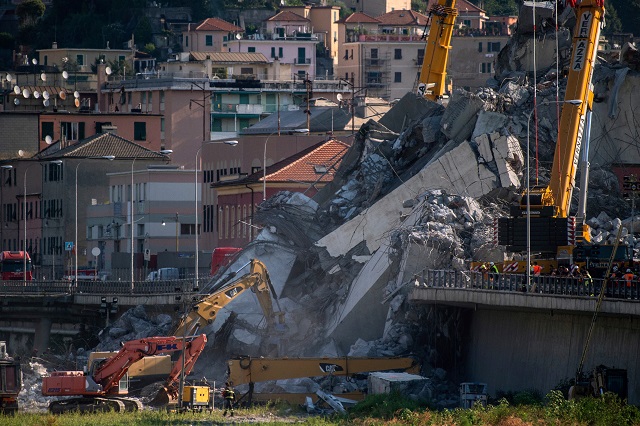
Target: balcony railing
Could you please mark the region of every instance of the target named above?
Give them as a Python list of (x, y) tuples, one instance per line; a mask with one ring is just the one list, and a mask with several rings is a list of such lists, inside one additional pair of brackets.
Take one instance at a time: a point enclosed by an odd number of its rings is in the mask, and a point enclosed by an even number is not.
[(297, 57), (299, 58), (295, 58), (295, 64), (298, 65), (310, 65), (311, 63), (311, 59), (309, 58), (303, 58)]

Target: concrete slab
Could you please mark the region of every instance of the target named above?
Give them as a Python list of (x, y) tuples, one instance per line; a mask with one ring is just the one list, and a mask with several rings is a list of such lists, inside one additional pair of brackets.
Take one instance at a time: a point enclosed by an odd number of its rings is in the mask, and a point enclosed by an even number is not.
[[(498, 181), (496, 175), (485, 166), (477, 163), (476, 154), (467, 142), (458, 145), (427, 165), (417, 174), (383, 198), (351, 220), (316, 242), (316, 246), (324, 247), (331, 256), (335, 257), (343, 255), (362, 241), (366, 241), (368, 250), (372, 253), (377, 250), (385, 239), (384, 235), (391, 229), (398, 227), (402, 221), (400, 217), (403, 202), (430, 189), (442, 189), (449, 193), (477, 198), (489, 192), (497, 187)], [(454, 142), (449, 143), (455, 146)]]
[(375, 372), (368, 375), (368, 390), (369, 394), (389, 394), (393, 392), (399, 392), (405, 395), (412, 393), (417, 393), (422, 390), (423, 387), (429, 383), (429, 379), (422, 376), (406, 373), (389, 373)]

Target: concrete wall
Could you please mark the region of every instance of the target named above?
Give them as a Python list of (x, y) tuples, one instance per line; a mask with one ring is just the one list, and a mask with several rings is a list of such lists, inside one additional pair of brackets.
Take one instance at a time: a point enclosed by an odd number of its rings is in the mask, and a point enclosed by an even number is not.
[[(488, 383), (490, 394), (494, 395), (497, 390), (514, 391), (536, 388), (545, 394), (564, 379), (574, 378), (582, 353), (592, 316), (587, 314), (579, 315), (536, 313), (525, 311), (484, 310), (473, 311), (466, 363), (469, 381), (480, 381)], [(640, 404), (640, 384), (638, 380), (638, 362), (637, 352), (640, 345), (640, 320), (636, 318), (617, 318), (599, 315), (585, 362), (585, 372), (600, 364), (612, 367), (628, 369), (629, 382), (629, 403)]]

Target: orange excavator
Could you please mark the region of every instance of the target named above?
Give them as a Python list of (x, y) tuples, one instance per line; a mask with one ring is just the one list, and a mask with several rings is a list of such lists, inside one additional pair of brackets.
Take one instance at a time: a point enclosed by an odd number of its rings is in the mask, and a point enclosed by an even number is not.
[(114, 411), (119, 412), (142, 410), (140, 401), (125, 397), (128, 393), (128, 381), (126, 377), (128, 370), (131, 365), (145, 357), (170, 352), (181, 352), (181, 358), (175, 363), (162, 391), (171, 398), (176, 399), (179, 393), (178, 379), (182, 374), (188, 375), (206, 345), (206, 334), (196, 336), (180, 337), (151, 337), (125, 342), (119, 352), (108, 358), (95, 361), (86, 375), (83, 371), (65, 371), (53, 372), (48, 376), (43, 378), (42, 396), (75, 397), (52, 401), (49, 406), (50, 413), (58, 414), (72, 411), (87, 412)]

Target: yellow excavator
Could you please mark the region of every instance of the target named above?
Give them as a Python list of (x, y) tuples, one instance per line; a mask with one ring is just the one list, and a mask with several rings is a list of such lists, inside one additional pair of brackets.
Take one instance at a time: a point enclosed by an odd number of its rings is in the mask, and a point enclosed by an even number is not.
[[(253, 259), (228, 276), (227, 282), (210, 294), (204, 294), (194, 301), (189, 312), (182, 317), (179, 324), (172, 334), (177, 337), (192, 336), (196, 335), (203, 326), (213, 323), (218, 313), (222, 309), (246, 290), (250, 289), (256, 295), (267, 322), (268, 331), (277, 331), (284, 328), (285, 316), (278, 303), (277, 296), (270, 279), (266, 266), (260, 260)], [(133, 364), (129, 372), (129, 381), (137, 384), (136, 393), (142, 387), (161, 378), (166, 378), (174, 367), (168, 356), (153, 356)], [(159, 392), (149, 404), (155, 406), (160, 406), (169, 404), (169, 399), (166, 393)], [(247, 266), (251, 266), (248, 273), (229, 283), (235, 276)], [(190, 395), (192, 390), (199, 387), (184, 386), (184, 395)], [(112, 355), (112, 353), (99, 353), (104, 357)], [(90, 356), (90, 362), (99, 355)], [(275, 310), (272, 300), (276, 302), (277, 310)]]
[[(254, 393), (254, 387), (255, 383), (273, 380), (279, 380), (308, 377), (326, 377), (333, 376), (350, 377), (360, 373), (379, 371), (400, 371), (408, 373), (419, 374), (421, 367), (420, 363), (413, 357), (331, 357), (309, 358), (296, 357), (288, 358), (268, 358), (260, 357), (254, 358), (246, 356), (229, 359), (227, 367), (227, 380), (234, 386), (249, 384), (249, 391), (237, 399), (240, 401), (246, 398), (248, 404), (254, 401), (272, 401), (279, 400), (299, 404), (304, 403), (308, 393)], [(362, 400), (365, 395), (361, 392), (340, 393), (339, 396), (355, 400)]]
[[(284, 314), (280, 308), (277, 297), (265, 265), (257, 259), (253, 259), (238, 270), (239, 271), (250, 265), (250, 272), (229, 284), (224, 284), (221, 288), (210, 294), (202, 296), (199, 300), (194, 302), (190, 310), (182, 319), (174, 333), (177, 336), (195, 334), (202, 326), (213, 323), (218, 312), (247, 289), (251, 289), (256, 296), (266, 319), (268, 327), (273, 327), (284, 324)], [(274, 310), (272, 297), (278, 307), (278, 311)], [(238, 272), (232, 274), (231, 279)]]
[(425, 47), (425, 52), (419, 79), (417, 91), (419, 95), (431, 100), (436, 101), (442, 99), (445, 93), (446, 85), (446, 70), (449, 53), (451, 49), (451, 40), (456, 19), (458, 12), (455, 6), (457, 0), (438, 0), (429, 11), (430, 20), (431, 24)]

